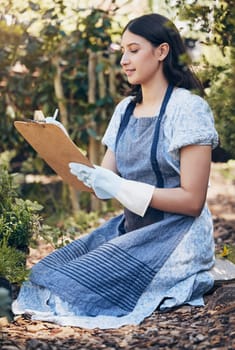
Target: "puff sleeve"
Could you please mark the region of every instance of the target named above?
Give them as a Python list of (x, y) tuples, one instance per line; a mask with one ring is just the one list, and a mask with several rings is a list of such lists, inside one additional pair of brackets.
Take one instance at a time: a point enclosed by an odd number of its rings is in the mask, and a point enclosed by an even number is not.
[(200, 145), (211, 145), (214, 149), (218, 144), (218, 135), (214, 123), (214, 118), (211, 110), (208, 104), (204, 99), (199, 96), (191, 94), (187, 94), (185, 97), (174, 111), (174, 116), (171, 120), (171, 131), (169, 148), (169, 152), (177, 151), (182, 147), (195, 144)]

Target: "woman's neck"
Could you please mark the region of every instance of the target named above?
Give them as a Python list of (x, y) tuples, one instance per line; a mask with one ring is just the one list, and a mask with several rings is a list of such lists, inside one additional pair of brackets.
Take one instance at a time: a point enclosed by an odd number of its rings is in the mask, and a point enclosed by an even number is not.
[(154, 84), (149, 85), (145, 85), (141, 86), (142, 90), (142, 97), (143, 97), (142, 101), (143, 105), (149, 105), (161, 103), (163, 99), (166, 92), (167, 88), (169, 84), (166, 79), (162, 79), (161, 81), (157, 82)]
[(163, 100), (168, 86), (168, 82), (165, 80), (160, 82), (160, 84), (156, 83), (155, 85), (151, 84), (151, 86), (147, 86), (145, 85), (141, 86), (142, 90), (142, 102), (136, 106), (134, 113), (136, 117), (146, 116), (148, 117), (155, 116), (157, 111), (160, 109)]

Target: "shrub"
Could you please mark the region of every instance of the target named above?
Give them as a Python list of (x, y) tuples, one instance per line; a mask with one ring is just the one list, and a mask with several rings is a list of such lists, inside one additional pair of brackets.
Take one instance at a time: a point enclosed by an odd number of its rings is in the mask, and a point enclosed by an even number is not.
[(7, 172), (7, 167), (0, 164), (0, 276), (7, 278), (10, 282), (14, 282), (18, 283), (23, 281), (27, 275), (26, 265), (25, 267), (27, 253), (29, 252), (29, 246), (34, 234), (38, 234), (41, 228), (40, 221), (40, 217), (37, 213), (43, 208), (38, 203), (27, 200), (24, 200), (19, 197), (17, 190), (18, 189), (13, 180), (14, 177)]

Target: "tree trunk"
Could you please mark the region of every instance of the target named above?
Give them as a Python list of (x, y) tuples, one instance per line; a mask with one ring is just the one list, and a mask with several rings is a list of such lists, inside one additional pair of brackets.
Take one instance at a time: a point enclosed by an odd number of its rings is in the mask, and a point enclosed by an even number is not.
[[(96, 85), (97, 81), (96, 76), (96, 71), (97, 57), (96, 53), (90, 50), (88, 52), (89, 59), (88, 62), (88, 102), (92, 104), (95, 104), (96, 100)], [(88, 151), (89, 160), (94, 164), (99, 164), (99, 144), (100, 144), (94, 137), (90, 136), (89, 140)], [(91, 210), (94, 211), (99, 211), (101, 208), (101, 202), (97, 198), (92, 195), (91, 196)], [(97, 132), (97, 125), (93, 122), (92, 128)]]
[[(58, 107), (60, 112), (61, 120), (62, 124), (66, 127), (68, 126), (68, 116), (66, 102), (64, 95), (64, 94), (61, 75), (60, 58), (59, 56), (55, 56), (52, 60), (53, 65), (55, 66), (56, 70), (54, 77), (54, 85), (55, 93), (58, 103)], [(78, 192), (72, 186), (68, 185), (65, 185), (63, 182), (63, 186), (68, 186), (72, 209), (73, 213), (76, 213), (80, 208), (78, 198)]]
[(54, 78), (54, 85), (55, 93), (58, 103), (58, 107), (60, 112), (61, 120), (62, 123), (65, 127), (65, 129), (68, 125), (68, 116), (66, 102), (65, 100), (63, 88), (61, 75), (60, 58), (59, 56), (54, 56), (52, 60), (52, 62), (56, 70)]
[(110, 54), (109, 65), (109, 91), (110, 95), (114, 98), (116, 95), (116, 73), (115, 69), (116, 65), (116, 54)]

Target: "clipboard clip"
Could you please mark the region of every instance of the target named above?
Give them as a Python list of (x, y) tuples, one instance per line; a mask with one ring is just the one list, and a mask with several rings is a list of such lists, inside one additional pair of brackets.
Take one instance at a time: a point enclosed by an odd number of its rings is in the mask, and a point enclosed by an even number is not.
[[(46, 123), (46, 119), (42, 111), (40, 110), (35, 110), (34, 113), (33, 121), (39, 122), (43, 122)], [(59, 110), (60, 109), (56, 108), (54, 113), (52, 117), (48, 117), (55, 121), (58, 115), (59, 111)]]

